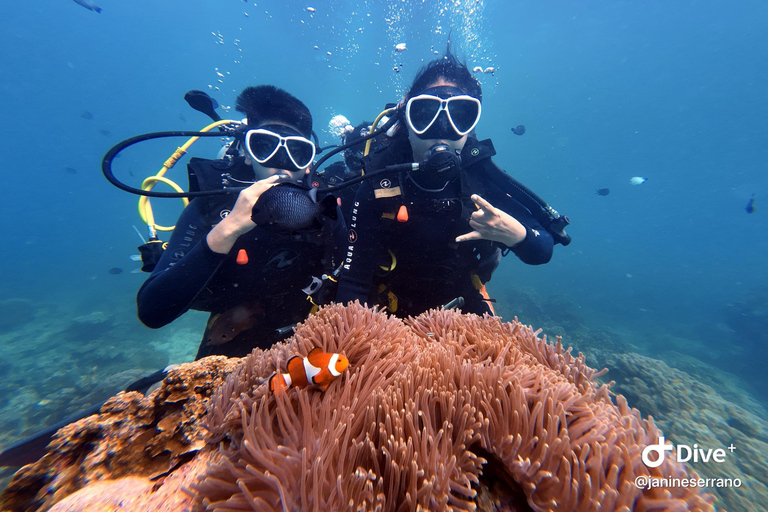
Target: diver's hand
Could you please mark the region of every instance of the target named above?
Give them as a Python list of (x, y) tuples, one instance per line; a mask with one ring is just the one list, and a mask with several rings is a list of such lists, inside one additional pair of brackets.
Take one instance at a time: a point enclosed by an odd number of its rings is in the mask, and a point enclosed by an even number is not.
[(510, 248), (524, 240), (526, 233), (525, 227), (516, 219), (502, 210), (496, 208), (487, 201), (475, 193), (470, 197), (479, 209), (471, 214), (469, 222), (470, 226), (474, 231), (457, 237), (454, 241), (459, 242), (474, 240), (488, 240), (500, 242)]
[(268, 178), (258, 181), (249, 187), (241, 191), (231, 212), (209, 232), (206, 238), (209, 246), (215, 253), (228, 254), (239, 236), (250, 231), (256, 226), (251, 217), (253, 208), (261, 195), (270, 188), (276, 185), (279, 180), (279, 175), (273, 175)]

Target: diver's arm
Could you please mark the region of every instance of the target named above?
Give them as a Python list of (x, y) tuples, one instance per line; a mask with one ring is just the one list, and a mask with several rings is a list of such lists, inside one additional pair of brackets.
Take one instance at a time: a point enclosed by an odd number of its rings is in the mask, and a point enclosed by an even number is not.
[(524, 263), (533, 265), (544, 264), (550, 261), (554, 246), (554, 241), (550, 233), (544, 229), (525, 207), (513, 199), (505, 195), (499, 195), (491, 200), (498, 206), (493, 206), (490, 202), (475, 194), (471, 197), (479, 209), (472, 214), (469, 222), (474, 231), (457, 237), (456, 242), (482, 239), (491, 240), (498, 243), (502, 248), (510, 250)]
[(536, 265), (548, 263), (551, 259), (553, 253), (554, 241), (551, 234), (536, 222), (536, 227), (526, 226), (526, 236), (521, 242), (511, 247), (504, 245), (508, 248), (524, 263), (532, 265)]
[(522, 240), (513, 245), (500, 244), (502, 249), (508, 249), (516, 255), (522, 262), (532, 265), (546, 264), (551, 260), (554, 247), (554, 240), (551, 234), (539, 223), (525, 206), (505, 194), (499, 194), (498, 203), (500, 209), (515, 218), (525, 229), (525, 235)]
[(194, 199), (184, 210), (178, 220), (170, 240), (154, 271), (137, 293), (137, 309), (139, 319), (149, 328), (158, 328), (168, 324), (186, 312), (194, 299), (226, 259), (226, 255), (215, 252), (209, 247), (206, 238), (210, 228), (204, 221), (204, 216), (201, 209), (204, 201)]
[(363, 182), (355, 198), (349, 223), (348, 238), (345, 248), (342, 272), (340, 278), (335, 301), (344, 304), (358, 299), (361, 303), (367, 302), (372, 285), (379, 251), (383, 250), (385, 234), (380, 230), (378, 225), (379, 217), (377, 213), (373, 191), (368, 182)]

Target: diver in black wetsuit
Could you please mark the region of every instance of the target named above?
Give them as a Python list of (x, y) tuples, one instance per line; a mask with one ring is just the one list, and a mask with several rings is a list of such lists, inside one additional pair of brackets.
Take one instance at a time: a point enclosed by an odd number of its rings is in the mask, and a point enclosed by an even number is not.
[(237, 98), (236, 109), (247, 115), (248, 129), (242, 141), (246, 154), (231, 174), (254, 183), (237, 196), (210, 196), (194, 198), (181, 214), (168, 245), (156, 267), (137, 294), (138, 316), (145, 325), (156, 329), (171, 322), (190, 309), (212, 312), (196, 359), (209, 355), (245, 356), (255, 347), (266, 348), (291, 334), (291, 325), (304, 319), (313, 307), (309, 294), (316, 302), (324, 300), (315, 293), (321, 275), (332, 273), (341, 261), (334, 253), (340, 236), (345, 236), (341, 214), (336, 222), (326, 218), (320, 228), (291, 233), (276, 232), (256, 225), (252, 219), (253, 210), (263, 193), (277, 184), (282, 175), (297, 181), (305, 175), (315, 155), (315, 148), (309, 138), (312, 130), (312, 117), (306, 106), (290, 94), (272, 86), (247, 87)]
[[(482, 95), (479, 83), (448, 49), (445, 56), (428, 64), (418, 75), (399, 108), (397, 131), (364, 159), (366, 174), (390, 167), (392, 171), (363, 182), (356, 196), (348, 226), (348, 242), (336, 300), (343, 303), (357, 299), (370, 305), (379, 304), (398, 316), (416, 315), (430, 308), (441, 306), (460, 296), (465, 299), (464, 311), (481, 314), (494, 311), (484, 287), (499, 263), (501, 256), (511, 251), (527, 264), (543, 264), (551, 260), (554, 238), (528, 208), (508, 195), (499, 184), (504, 173), (490, 161), (495, 152), (490, 141), (478, 141), (473, 130), (480, 116)], [(409, 162), (421, 163), (416, 170)]]

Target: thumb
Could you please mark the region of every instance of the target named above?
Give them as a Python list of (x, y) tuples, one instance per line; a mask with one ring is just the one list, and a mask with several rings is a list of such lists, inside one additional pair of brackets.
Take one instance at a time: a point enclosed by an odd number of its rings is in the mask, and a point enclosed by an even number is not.
[(477, 231), (473, 231), (466, 234), (456, 237), (455, 242), (461, 242), (475, 240), (482, 240), (483, 238), (481, 233)]

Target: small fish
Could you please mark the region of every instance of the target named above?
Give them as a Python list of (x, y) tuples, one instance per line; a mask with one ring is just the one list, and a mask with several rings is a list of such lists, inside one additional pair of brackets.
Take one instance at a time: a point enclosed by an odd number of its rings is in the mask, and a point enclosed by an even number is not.
[(745, 210), (748, 214), (752, 214), (756, 211), (755, 202), (755, 196), (754, 192), (748, 202), (747, 207), (746, 205)]
[(99, 131), (101, 132), (100, 133), (105, 136), (111, 136), (111, 132), (109, 130), (103, 129)]
[(319, 227), (318, 216), (323, 215), (335, 220), (337, 213), (337, 202), (335, 197), (331, 195), (326, 196), (319, 204), (316, 199), (316, 187), (307, 191), (301, 188), (287, 183), (269, 189), (260, 196), (252, 211), (252, 219), (254, 223), (263, 228), (273, 232), (286, 233), (294, 232), (313, 227)]
[(76, 169), (72, 167), (66, 167), (65, 170), (68, 174), (70, 174), (74, 175), (78, 173), (77, 169)]
[(483, 68), (479, 66), (475, 66), (474, 68), (473, 66), (472, 72), (476, 74), (479, 73), (483, 73)]
[(313, 386), (325, 391), (335, 379), (340, 376), (342, 372), (346, 370), (349, 364), (348, 359), (342, 354), (337, 353), (331, 354), (322, 352), (319, 347), (314, 347), (305, 358), (297, 355), (289, 359), (287, 365), (288, 373), (275, 373), (269, 380), (269, 387), (272, 392), (280, 392), (292, 386), (301, 387)]
[(406, 50), (407, 49), (406, 44), (407, 43), (399, 43), (395, 46), (395, 50), (398, 52), (402, 52)]
[(596, 190), (597, 195), (604, 196), (605, 196), (609, 195), (610, 191), (610, 189), (608, 188), (601, 188)]
[(72, 0), (76, 3), (82, 6), (87, 9), (100, 13), (103, 10), (88, 0)]
[(316, 12), (316, 9), (315, 8), (310, 6), (306, 8), (307, 11), (312, 13)]
[(464, 306), (465, 302), (464, 298), (460, 296), (445, 304), (443, 307), (444, 310), (459, 309), (460, 309)]
[(526, 129), (524, 125), (518, 125), (510, 130), (516, 135), (520, 136), (526, 133)]
[(495, 68), (493, 67), (486, 67), (483, 71), (484, 74), (488, 74), (495, 75)]
[(94, 115), (88, 111), (83, 111), (82, 115), (81, 113), (81, 118), (85, 119), (90, 120), (94, 119)]
[(187, 121), (185, 117), (182, 113), (178, 113), (178, 117), (182, 122), (186, 123)]
[(293, 332), (294, 327), (295, 328), (297, 324), (291, 324), (286, 326), (275, 329), (276, 334), (277, 334), (282, 337), (292, 332)]
[(113, 267), (108, 270), (108, 273), (113, 275), (117, 275), (123, 273), (123, 269), (118, 267)]
[(628, 182), (632, 185), (640, 185), (647, 181), (647, 178), (643, 177), (641, 177), (635, 176), (637, 177), (632, 177)]
[(251, 301), (239, 305), (219, 314), (213, 315), (208, 322), (204, 337), (208, 345), (216, 346), (226, 343), (234, 338), (242, 332), (252, 328), (262, 320), (264, 316), (264, 310), (259, 301)]

